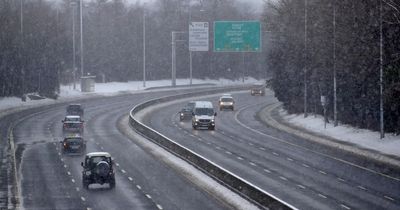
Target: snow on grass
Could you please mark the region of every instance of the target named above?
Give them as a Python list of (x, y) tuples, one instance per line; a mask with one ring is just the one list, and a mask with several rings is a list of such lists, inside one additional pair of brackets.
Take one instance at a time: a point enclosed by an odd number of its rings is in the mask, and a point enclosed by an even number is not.
[(394, 155), (400, 157), (400, 136), (396, 136), (390, 133), (386, 133), (384, 139), (380, 139), (380, 134), (381, 133), (365, 129), (361, 129), (353, 127), (348, 125), (340, 124), (336, 127), (334, 127), (333, 122), (327, 124), (325, 130), (324, 125), (323, 116), (317, 115), (316, 117), (313, 115), (309, 115), (306, 119), (302, 113), (301, 115), (293, 114), (289, 115), (289, 114), (281, 108), (280, 114), (284, 119), (293, 124), (297, 126), (302, 127), (309, 130), (319, 134), (335, 138), (335, 139), (346, 142), (351, 143), (357, 146), (377, 151), (379, 151), (383, 154)]

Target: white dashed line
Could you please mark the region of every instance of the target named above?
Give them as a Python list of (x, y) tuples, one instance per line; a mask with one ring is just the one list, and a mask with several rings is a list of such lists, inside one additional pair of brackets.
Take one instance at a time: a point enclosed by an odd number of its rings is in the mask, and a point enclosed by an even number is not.
[(121, 169), (121, 172), (125, 174), (127, 172), (125, 170)]
[(286, 178), (282, 176), (279, 177), (279, 178), (285, 181), (287, 181), (287, 178)]
[(140, 185), (136, 185), (136, 186), (140, 191), (142, 189)]
[(320, 194), (317, 195), (320, 197), (325, 199), (328, 198), (324, 195)]
[(61, 156), (61, 153), (59, 151), (58, 155)]
[(271, 171), (267, 169), (263, 169), (263, 171), (267, 173), (271, 173)]
[(305, 164), (302, 164), (303, 168), (304, 167), (308, 168), (311, 167)]
[(293, 162), (293, 159), (289, 158), (286, 158), (287, 160)]
[(67, 173), (70, 177), (71, 174), (69, 170)]
[(345, 180), (341, 178), (337, 178), (339, 181), (344, 182), (345, 182)]
[(326, 175), (327, 173), (323, 171), (319, 170), (319, 173)]
[(158, 204), (156, 205), (159, 210), (163, 210), (162, 206)]
[(74, 183), (75, 183), (75, 180), (74, 179), (70, 180)]
[(390, 197), (385, 195), (384, 198), (388, 199), (389, 200), (394, 201), (394, 199)]
[(129, 177), (127, 178), (131, 181), (133, 181), (133, 178)]
[(351, 208), (343, 204), (341, 204), (341, 207), (346, 208), (344, 209), (350, 210)]
[(260, 150), (266, 151), (266, 149), (262, 147), (259, 147)]
[(206, 143), (209, 145), (211, 145), (211, 143), (209, 142)]
[(200, 141), (202, 141), (202, 139), (200, 138), (197, 139)]
[(87, 200), (83, 197), (81, 197), (82, 202), (83, 201), (85, 201)]
[(64, 162), (64, 160), (65, 159), (61, 158), (61, 161)]
[(229, 151), (225, 151), (226, 154), (232, 155), (233, 154)]
[(365, 187), (361, 186), (357, 186), (359, 189), (364, 190), (366, 191), (367, 189)]
[(64, 168), (67, 168), (67, 165), (64, 165)]
[(252, 162), (249, 162), (250, 165), (255, 166), (256, 166), (256, 164)]
[(148, 194), (146, 194), (146, 197), (149, 199), (153, 198)]
[(254, 144), (250, 142), (248, 144), (249, 146), (253, 146)]
[(120, 166), (119, 163), (115, 163), (118, 168)]
[(221, 147), (218, 146), (214, 147), (218, 150), (221, 150)]
[(79, 192), (80, 190), (80, 188), (78, 187), (76, 187), (76, 191)]
[(243, 160), (243, 158), (239, 156), (238, 155), (237, 159), (242, 160)]
[(273, 152), (273, 155), (278, 156), (279, 156), (279, 154), (275, 152)]
[(302, 189), (306, 189), (306, 187), (302, 185), (297, 185), (298, 187)]

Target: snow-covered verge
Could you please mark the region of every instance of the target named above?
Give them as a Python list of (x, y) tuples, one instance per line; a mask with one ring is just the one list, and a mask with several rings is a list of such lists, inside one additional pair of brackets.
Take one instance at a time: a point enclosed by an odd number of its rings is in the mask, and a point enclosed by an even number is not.
[(318, 116), (310, 115), (306, 118), (302, 115), (293, 114), (289, 115), (284, 109), (280, 109), (279, 113), (282, 118), (288, 122), (296, 126), (304, 128), (311, 131), (322, 135), (331, 137), (338, 140), (354, 144), (361, 148), (364, 148), (372, 150), (378, 151), (383, 154), (393, 155), (399, 157), (400, 157), (400, 136), (396, 136), (391, 133), (386, 133), (384, 138), (380, 140), (380, 133), (374, 131), (352, 127), (348, 125), (340, 124), (336, 127), (334, 127), (333, 123), (327, 123), (325, 130), (324, 125), (323, 116), (317, 115)]
[[(143, 87), (143, 81), (118, 82), (102, 83), (95, 83), (95, 92), (85, 93), (80, 91), (79, 83), (76, 87), (75, 91), (72, 84), (65, 86), (60, 86), (60, 92), (59, 96), (57, 100), (50, 99), (36, 100), (31, 100), (28, 98), (24, 103), (20, 98), (14, 97), (0, 97), (0, 117), (14, 110), (20, 110), (33, 107), (50, 104), (65, 102), (71, 100), (96, 96), (100, 95), (107, 96), (111, 96), (131, 92), (133, 93), (143, 91), (148, 88), (157, 87), (166, 87), (171, 85), (171, 80), (158, 80), (154, 81), (146, 81), (146, 87)], [(207, 79), (205, 80), (193, 79), (193, 84), (214, 84), (218, 86), (241, 84), (243, 84), (242, 80), (231, 80), (221, 79), (215, 80)], [(176, 82), (177, 86), (190, 84), (188, 79), (177, 79)], [(259, 82), (255, 79), (251, 78), (246, 78), (245, 83), (252, 83)]]

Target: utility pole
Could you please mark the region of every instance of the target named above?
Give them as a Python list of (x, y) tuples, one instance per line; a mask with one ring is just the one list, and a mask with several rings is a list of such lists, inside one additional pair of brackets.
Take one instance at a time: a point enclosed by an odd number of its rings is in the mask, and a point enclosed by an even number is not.
[(146, 18), (145, 11), (145, 6), (143, 9), (143, 87), (146, 87), (146, 21), (145, 23)]
[(171, 57), (172, 61), (172, 72), (171, 70), (172, 76), (171, 74), (172, 87), (175, 87), (176, 85), (176, 55), (175, 53), (176, 49), (175, 51), (176, 46), (175, 39), (175, 31), (173, 31), (171, 32), (172, 36), (172, 53), (171, 51), (172, 59)]
[(305, 0), (304, 17), (305, 15), (304, 30), (305, 30), (304, 35), (305, 39), (304, 44), (305, 44), (304, 61), (304, 118), (306, 118), (308, 116), (307, 111), (307, 99), (308, 95), (307, 90), (308, 89), (307, 86), (307, 0)]
[(76, 53), (75, 40), (75, 10), (76, 4), (75, 2), (71, 2), (72, 10), (72, 31), (73, 49), (73, 89), (76, 90), (76, 58), (75, 51)]
[(336, 0), (334, 0), (333, 7), (333, 76), (334, 94), (334, 126), (335, 128), (338, 124), (337, 115), (337, 90), (336, 65)]
[(26, 87), (25, 80), (24, 60), (23, 58), (24, 54), (24, 39), (23, 22), (23, 12), (24, 14), (23, 7), (23, 0), (20, 0), (20, 46), (20, 51), (21, 67), (22, 85), (22, 100), (25, 100), (24, 96)]
[(84, 76), (84, 72), (83, 57), (83, 12), (82, 14), (83, 10), (83, 0), (80, 0), (80, 34), (81, 32), (80, 37), (80, 58), (81, 64), (80, 62), (81, 68), (81, 77)]
[(380, 138), (383, 139), (385, 135), (384, 130), (384, 118), (383, 99), (383, 24), (382, 11), (383, 13), (382, 4), (382, 0), (380, 0)]

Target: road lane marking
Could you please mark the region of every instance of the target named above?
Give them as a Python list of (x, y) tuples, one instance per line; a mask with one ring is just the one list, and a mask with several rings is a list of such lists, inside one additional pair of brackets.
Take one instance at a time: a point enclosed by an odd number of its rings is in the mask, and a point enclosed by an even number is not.
[(327, 173), (323, 171), (319, 170), (319, 173), (326, 175)]
[(74, 183), (75, 183), (75, 180), (74, 179), (70, 180)]
[(243, 160), (243, 158), (239, 156), (238, 155), (237, 159), (242, 160)]
[(58, 155), (61, 156), (61, 153), (59, 151)]
[(153, 198), (148, 194), (146, 194), (146, 197), (149, 199)]
[(134, 180), (130, 177), (127, 178), (131, 181), (132, 181)]
[(160, 205), (158, 204), (156, 205), (159, 210), (163, 210), (163, 207)]
[(361, 186), (357, 186), (359, 189), (367, 191), (365, 190), (368, 190), (364, 187), (360, 185)]
[(233, 154), (229, 151), (225, 151), (226, 154), (232, 155)]
[(253, 166), (257, 166), (255, 163), (251, 162), (248, 163)]
[(125, 174), (127, 172), (125, 170), (121, 169), (121, 172)]
[(78, 187), (76, 187), (76, 191), (79, 192), (80, 190), (80, 188)]
[(326, 196), (322, 194), (318, 194), (319, 197), (326, 199), (327, 197)]
[(120, 166), (119, 163), (115, 163), (118, 168)]
[(279, 156), (279, 154), (275, 152), (273, 152), (273, 155), (278, 156)]
[(301, 165), (307, 168), (309, 168), (311, 167), (305, 164), (303, 164)]
[(85, 198), (81, 196), (81, 200), (85, 202), (87, 200)]
[(345, 182), (345, 180), (341, 178), (337, 178), (339, 181), (344, 182)]
[(136, 186), (140, 191), (142, 189), (140, 185), (136, 185)]
[(302, 189), (306, 189), (306, 187), (302, 185), (297, 185), (298, 187)]
[(254, 144), (250, 142), (248, 144), (249, 146), (253, 146)]
[(389, 200), (394, 201), (394, 199), (390, 197), (385, 195), (384, 198), (388, 199)]
[(287, 178), (282, 176), (279, 177), (279, 178), (285, 181), (287, 181)]
[(67, 168), (67, 165), (64, 164), (64, 168)]
[(271, 171), (267, 169), (263, 169), (263, 171), (267, 173), (271, 173)]
[(259, 147), (260, 150), (266, 151), (267, 150), (263, 147)]
[(286, 158), (287, 160), (293, 162), (293, 159), (289, 158)]
[(61, 158), (61, 161), (64, 162), (64, 160), (65, 159)]
[(344, 209), (350, 210), (351, 208), (343, 204), (341, 204), (341, 207), (346, 208)]

